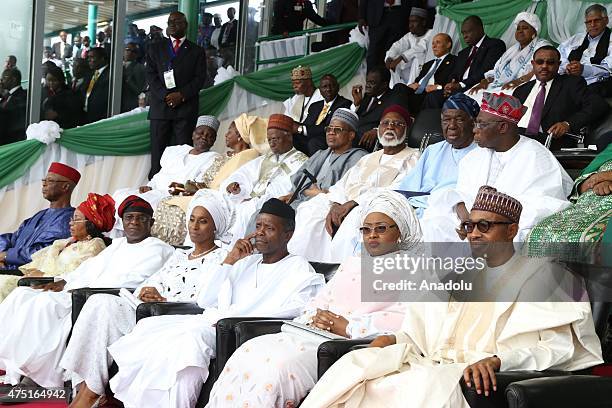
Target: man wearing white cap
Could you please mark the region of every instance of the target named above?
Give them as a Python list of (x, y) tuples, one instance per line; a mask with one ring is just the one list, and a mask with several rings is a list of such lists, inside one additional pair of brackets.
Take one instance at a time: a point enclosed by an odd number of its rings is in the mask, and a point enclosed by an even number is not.
[[(187, 144), (167, 147), (164, 152), (160, 161), (161, 169), (147, 184), (136, 189), (128, 188), (117, 190), (113, 195), (114, 202), (120, 202), (129, 195), (136, 194), (149, 202), (154, 209), (161, 199), (172, 194), (177, 194), (184, 191), (184, 183), (190, 180), (206, 183), (210, 183), (216, 172), (224, 162), (223, 156), (219, 153), (210, 151), (216, 140), (219, 121), (213, 116), (205, 115), (198, 118), (195, 130), (192, 135), (193, 146)], [(122, 230), (119, 217), (112, 236), (116, 235), (116, 229)]]
[(411, 9), (408, 25), (410, 31), (393, 44), (386, 53), (385, 58), (385, 65), (391, 71), (392, 85), (399, 83), (411, 84), (417, 76), (424, 62), (429, 51), (429, 45), (434, 34), (432, 29), (427, 30), (427, 11), (421, 8), (413, 7)]

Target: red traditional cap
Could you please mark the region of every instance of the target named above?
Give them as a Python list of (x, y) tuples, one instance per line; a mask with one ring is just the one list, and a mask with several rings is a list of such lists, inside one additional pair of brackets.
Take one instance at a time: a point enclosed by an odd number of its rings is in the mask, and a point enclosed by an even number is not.
[(273, 114), (269, 116), (268, 125), (267, 129), (278, 129), (287, 131), (291, 133), (293, 132), (293, 126), (294, 122), (292, 118), (288, 116), (281, 114)]
[(413, 119), (409, 111), (400, 105), (396, 104), (390, 106), (385, 109), (381, 116), (381, 120), (386, 114), (394, 112), (400, 114), (404, 119), (406, 121), (407, 127), (411, 126)]
[(103, 196), (93, 193), (89, 193), (87, 199), (78, 206), (77, 209), (102, 232), (107, 232), (112, 229), (115, 221), (115, 202), (110, 195), (107, 194)]
[(75, 169), (62, 163), (57, 162), (53, 162), (47, 171), (68, 178), (76, 184), (78, 183), (82, 175)]
[(515, 223), (519, 223), (522, 207), (521, 203), (516, 199), (503, 193), (497, 191), (495, 188), (486, 185), (480, 187), (471, 210), (476, 210), (492, 212), (504, 216)]
[(499, 117), (514, 123), (518, 123), (527, 110), (527, 107), (523, 106), (519, 99), (513, 96), (502, 93), (497, 94), (485, 92), (483, 95), (482, 102), (480, 110)]
[(154, 211), (151, 205), (145, 200), (135, 195), (130, 195), (121, 203), (118, 209), (118, 213), (119, 217), (123, 217), (123, 215), (126, 211), (131, 210), (130, 212), (141, 212), (152, 216)]

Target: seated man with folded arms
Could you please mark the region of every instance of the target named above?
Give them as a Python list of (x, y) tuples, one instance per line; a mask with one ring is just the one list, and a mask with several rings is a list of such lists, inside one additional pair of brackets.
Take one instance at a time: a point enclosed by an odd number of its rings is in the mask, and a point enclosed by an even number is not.
[[(214, 385), (207, 407), (220, 407), (251, 406), (284, 408), (298, 405), (314, 385), (317, 379), (317, 348), (326, 338), (321, 336), (309, 337), (303, 333), (283, 332), (257, 337), (243, 344), (228, 361), (223, 372)], [(362, 258), (357, 256), (346, 258), (332, 278), (294, 321), (324, 330), (346, 338), (355, 339), (398, 330), (404, 314), (404, 304), (396, 302), (362, 302)], [(364, 248), (371, 257), (392, 256), (413, 247), (420, 241), (421, 235), (420, 227), (413, 210), (404, 197), (396, 192), (384, 191), (363, 206), (361, 213), (361, 232), (364, 242)]]
[(468, 407), (459, 383), (463, 377), (468, 387), (475, 387), (478, 394), (490, 395), (497, 392), (496, 372), (522, 370), (562, 370), (573, 371), (591, 367), (602, 362), (601, 346), (595, 331), (590, 305), (583, 301), (549, 301), (544, 290), (542, 298), (537, 295), (541, 280), (537, 279), (548, 265), (538, 260), (532, 261), (514, 252), (513, 239), (517, 233), (522, 206), (519, 201), (484, 185), (479, 191), (468, 219), (460, 226), (468, 239), (474, 256), (486, 260), (480, 273), (489, 280), (492, 288), (481, 293), (494, 301), (479, 301), (472, 296), (465, 300), (457, 300), (454, 292), (440, 292), (440, 302), (407, 302), (402, 329), (394, 334), (379, 336), (366, 348), (349, 353), (336, 362), (320, 379), (300, 407), (355, 406), (360, 405), (394, 407), (416, 407), (422, 408), (447, 407)]
[[(474, 142), (474, 121), (480, 110), (478, 103), (471, 98), (462, 93), (457, 93), (448, 98), (443, 105), (441, 119), (444, 140), (429, 146), (424, 150), (415, 167), (399, 184), (390, 188), (410, 192), (432, 193), (436, 191), (456, 187), (458, 168), (461, 160), (478, 145)], [(408, 200), (415, 209), (417, 216), (421, 217), (428, 205), (428, 195), (412, 196)]]
[(353, 253), (354, 245), (349, 238), (354, 236), (360, 220), (358, 213), (351, 211), (358, 206), (360, 198), (370, 190), (377, 187), (386, 187), (403, 179), (416, 165), (419, 155), (418, 149), (408, 147), (405, 143), (406, 136), (412, 121), (409, 112), (399, 105), (392, 105), (384, 111), (378, 130), (378, 140), (384, 148), (362, 157), (339, 181), (329, 188), (329, 192), (320, 194), (297, 207), (296, 230), (289, 244), (290, 253), (304, 255), (309, 261), (339, 263)]
[(572, 188), (572, 180), (551, 152), (535, 140), (519, 135), (517, 124), (527, 109), (516, 98), (510, 95), (485, 93), (474, 128), (474, 140), (480, 146), (470, 151), (459, 163), (456, 187), (434, 192), (429, 198), (429, 204), (420, 220), (425, 242), (435, 242), (458, 241), (456, 226), (467, 217), (480, 186), (488, 185), (504, 191), (521, 201), (525, 207), (516, 240), (522, 243), (530, 230), (543, 218), (570, 205), (567, 200)]
[(272, 197), (278, 197), (289, 193), (292, 189), (291, 176), (296, 173), (306, 161), (308, 157), (293, 147), (293, 137), (292, 133), (294, 122), (290, 117), (280, 114), (273, 114), (269, 117), (267, 129), (267, 138), (270, 148), (270, 152), (251, 161), (240, 168), (221, 183), (220, 191), (225, 192), (236, 205), (236, 220), (230, 232), (234, 242), (247, 234), (253, 216), (257, 214), (263, 203)]
[[(187, 250), (177, 249), (160, 270), (150, 277), (136, 289), (133, 295), (143, 302), (196, 302), (199, 291), (207, 289), (207, 282), (214, 278), (227, 254), (227, 250), (217, 247), (214, 239), (223, 239), (233, 219), (233, 209), (227, 202), (227, 198), (221, 193), (210, 190), (204, 190), (190, 204), (187, 226), (194, 248)], [(79, 391), (70, 408), (90, 408), (105, 391), (109, 378), (109, 368), (113, 361), (107, 351), (107, 347), (132, 330), (135, 325), (135, 308), (128, 299), (110, 294), (95, 294), (87, 300), (73, 328), (72, 334), (60, 364), (72, 377), (72, 387), (80, 386)]]
[(256, 232), (238, 241), (226, 258), (224, 264), (215, 276), (219, 278), (202, 290), (198, 299), (198, 305), (205, 308), (202, 315), (171, 315), (151, 317), (138, 322), (133, 331), (112, 344), (108, 349), (119, 368), (118, 374), (109, 381), (116, 398), (127, 407), (169, 408), (174, 407), (186, 408), (195, 406), (201, 386), (207, 379), (210, 360), (215, 357), (216, 323), (222, 318), (235, 316), (263, 316), (291, 318), (297, 316), (308, 302), (324, 284), (324, 277), (316, 273), (303, 257), (288, 254), (287, 245), (295, 225), (295, 213), (292, 208), (278, 199), (272, 198), (263, 205), (257, 219)]
[[(305, 162), (299, 170), (290, 177), (294, 187), (293, 192), (279, 198), (286, 203), (290, 200), (294, 192), (298, 192), (296, 198), (290, 205), (295, 209), (300, 204), (321, 193), (327, 193), (330, 187), (334, 184), (367, 153), (364, 149), (352, 148), (359, 117), (349, 109), (339, 108), (334, 113), (329, 123), (325, 128), (326, 138), (328, 148), (324, 150), (319, 150)], [(316, 184), (311, 181), (303, 171), (307, 171), (316, 178)], [(299, 186), (301, 191), (296, 191)]]
[(20, 287), (13, 291), (0, 305), (0, 369), (7, 371), (5, 382), (15, 385), (19, 383), (21, 376), (27, 376), (22, 386), (31, 386), (33, 382), (43, 387), (62, 387), (64, 383), (64, 371), (58, 364), (66, 348), (66, 342), (71, 329), (72, 290), (80, 288), (136, 287), (160, 269), (173, 252), (173, 248), (156, 238), (150, 237), (153, 210), (147, 202), (137, 196), (129, 196), (119, 207), (119, 213), (124, 221), (126, 237), (117, 239), (98, 255), (87, 260), (69, 274), (56, 278), (55, 282), (40, 288)]
[(42, 193), (45, 200), (49, 201), (49, 208), (39, 211), (32, 217), (24, 221), (14, 233), (0, 234), (0, 269), (14, 269), (32, 261), (31, 256), (39, 250), (52, 244), (56, 240), (70, 237), (69, 222), (75, 210), (70, 203), (72, 193), (81, 176), (77, 170), (62, 163), (55, 162), (50, 165), (47, 174), (42, 181)]

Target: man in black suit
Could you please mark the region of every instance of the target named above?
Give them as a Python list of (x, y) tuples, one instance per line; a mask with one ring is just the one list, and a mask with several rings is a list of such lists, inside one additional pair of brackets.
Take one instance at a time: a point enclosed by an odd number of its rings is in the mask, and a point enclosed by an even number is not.
[(144, 91), (145, 85), (145, 70), (144, 65), (137, 60), (140, 53), (140, 48), (136, 42), (130, 42), (125, 46), (124, 55), (123, 76), (122, 99), (121, 111), (126, 112), (138, 107), (138, 99), (140, 94)]
[(21, 73), (17, 68), (5, 69), (0, 78), (0, 95), (3, 95), (0, 99), (0, 139), (0, 145), (8, 144), (25, 139), (26, 121), (26, 114), (27, 92), (20, 86), (21, 80)]
[(91, 123), (106, 118), (108, 113), (109, 85), (109, 70), (106, 51), (100, 47), (90, 49), (88, 56), (88, 64), (92, 74), (84, 82), (88, 85), (85, 89), (84, 102), (84, 111), (86, 112), (85, 123)]
[(409, 101), (408, 108), (412, 114), (416, 114), (421, 110), (421, 106), (427, 94), (438, 90), (442, 90), (444, 85), (450, 81), (455, 65), (456, 56), (449, 53), (452, 48), (452, 39), (447, 33), (438, 33), (432, 39), (432, 50), (435, 58), (425, 63), (422, 68), (414, 83), (407, 85), (409, 94)]
[(326, 74), (321, 79), (319, 87), (323, 100), (314, 103), (309, 107), (307, 116), (302, 124), (294, 122), (294, 134), (293, 143), (295, 148), (311, 157), (316, 151), (326, 149), (327, 145), (325, 127), (328, 126), (334, 112), (339, 108), (349, 108), (352, 102), (338, 94), (339, 90), (339, 85), (336, 78), (331, 74)]
[(369, 44), (366, 57), (368, 69), (372, 68), (384, 63), (384, 57), (385, 53), (391, 46), (395, 42), (408, 32), (408, 20), (413, 1), (409, 0), (360, 0), (359, 5), (359, 17), (358, 24), (359, 30), (363, 33), (363, 27), (368, 27)]
[(174, 12), (169, 15), (167, 33), (170, 38), (151, 44), (146, 55), (146, 76), (150, 91), (150, 108), (149, 113), (151, 141), (151, 169), (149, 174), (150, 178), (160, 170), (160, 159), (165, 148), (170, 145), (191, 144), (191, 136), (197, 120), (199, 108), (199, 92), (206, 79), (206, 57), (204, 49), (185, 38), (187, 23), (185, 15), (179, 12)]
[(362, 85), (355, 85), (352, 90), (353, 101), (359, 120), (356, 140), (358, 145), (372, 152), (378, 138), (377, 131), (377, 127), (384, 111), (388, 107), (395, 104), (407, 106), (408, 100), (408, 94), (406, 86), (402, 84), (395, 85), (393, 89), (389, 89), (390, 75), (390, 71), (383, 65), (372, 68), (368, 71), (366, 78), (365, 95), (362, 95)]
[(237, 32), (239, 23), (237, 19), (235, 19), (235, 9), (231, 6), (227, 11), (227, 15), (230, 20), (222, 25), (219, 37), (220, 52), (224, 61), (225, 68), (229, 65), (235, 66), (235, 51), (237, 39)]
[(274, 16), (271, 35), (282, 35), (286, 37), (290, 32), (300, 31), (304, 29), (304, 21), (309, 20), (320, 26), (324, 26), (329, 24), (325, 19), (316, 13), (310, 0), (275, 0), (274, 7)]
[(55, 59), (60, 59), (63, 63), (67, 58), (71, 58), (73, 54), (73, 49), (72, 45), (67, 43), (67, 33), (64, 31), (60, 31), (59, 36), (61, 41), (53, 44), (52, 48)]
[(446, 98), (452, 94), (458, 92), (464, 92), (480, 82), (484, 77), (484, 73), (492, 69), (506, 49), (504, 42), (498, 39), (490, 38), (485, 35), (482, 20), (477, 16), (469, 16), (462, 22), (461, 32), (467, 47), (460, 51), (455, 62), (455, 66), (451, 77), (451, 81), (445, 84), (443, 90), (438, 90), (428, 93), (423, 104), (423, 108), (441, 108)]
[(568, 133), (578, 134), (582, 127), (594, 122), (608, 112), (609, 108), (607, 103), (598, 95), (588, 90), (585, 79), (580, 76), (558, 74), (561, 56), (559, 51), (553, 46), (542, 46), (534, 54), (532, 63), (535, 79), (524, 84), (514, 90), (513, 95), (521, 101), (528, 109), (518, 124), (521, 129), (522, 133), (543, 143), (548, 133), (554, 135), (550, 150), (556, 150), (562, 147), (571, 147), (576, 146), (576, 140), (568, 137), (563, 136)]

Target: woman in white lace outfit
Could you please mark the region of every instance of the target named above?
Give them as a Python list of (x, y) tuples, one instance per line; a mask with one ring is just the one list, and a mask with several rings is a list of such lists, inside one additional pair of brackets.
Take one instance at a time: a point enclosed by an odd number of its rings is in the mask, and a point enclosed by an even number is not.
[[(194, 248), (189, 250), (177, 250), (160, 271), (152, 276), (135, 291), (133, 295), (143, 302), (195, 302), (200, 290), (206, 290), (209, 280), (215, 273), (227, 255), (227, 251), (218, 247), (214, 240), (227, 240), (226, 234), (235, 217), (232, 205), (222, 194), (211, 190), (202, 190), (191, 203), (188, 212), (187, 226)], [(91, 407), (105, 391), (109, 378), (109, 368), (113, 361), (107, 350), (108, 346), (131, 331), (135, 325), (135, 309), (132, 303), (122, 297), (105, 294), (97, 294), (90, 297), (81, 312), (73, 328), (72, 336), (60, 364), (65, 369), (74, 386), (81, 384), (78, 393), (70, 408)]]

